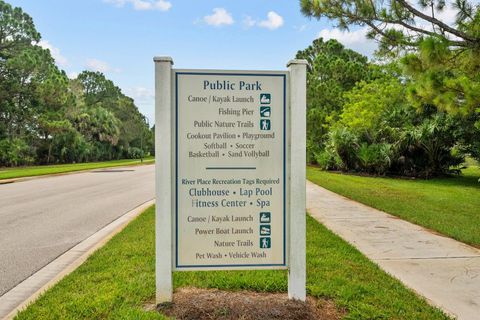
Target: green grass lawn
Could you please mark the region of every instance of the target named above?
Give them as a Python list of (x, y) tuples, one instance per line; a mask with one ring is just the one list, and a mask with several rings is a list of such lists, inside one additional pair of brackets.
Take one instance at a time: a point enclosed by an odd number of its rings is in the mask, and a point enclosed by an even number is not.
[[(43, 175), (64, 173), (78, 171), (121, 166), (136, 165), (141, 164), (140, 159), (125, 159), (121, 160), (117, 160), (101, 162), (82, 163), (72, 164), (51, 165), (39, 166), (32, 166), (12, 168), (0, 168), (0, 180), (26, 177), (39, 176)], [(152, 163), (154, 160), (153, 156), (148, 158), (145, 158), (143, 163)]]
[(480, 248), (480, 181), (480, 167), (470, 167), (463, 170), (462, 175), (454, 177), (440, 178), (428, 180), (413, 180), (375, 177), (366, 177), (327, 172), (311, 167), (307, 167), (307, 179), (325, 188), (349, 198), (389, 213), (414, 223), (436, 231), (442, 234)]
[[(155, 289), (154, 256), (154, 211), (153, 206), (134, 221), (123, 231), (117, 235), (104, 247), (92, 255), (84, 264), (41, 297), (32, 305), (18, 315), (17, 319), (164, 319), (158, 313), (144, 311), (143, 305), (154, 300)], [(442, 312), (430, 306), (422, 299), (382, 271), (354, 248), (336, 236), (314, 220), (308, 216), (307, 225), (307, 289), (311, 296), (333, 299), (338, 307), (347, 311), (345, 319), (448, 319)], [(287, 275), (285, 271), (212, 271), (210, 272), (178, 272), (174, 274), (174, 284), (175, 288), (187, 286), (233, 290), (251, 290), (269, 292), (287, 292)]]

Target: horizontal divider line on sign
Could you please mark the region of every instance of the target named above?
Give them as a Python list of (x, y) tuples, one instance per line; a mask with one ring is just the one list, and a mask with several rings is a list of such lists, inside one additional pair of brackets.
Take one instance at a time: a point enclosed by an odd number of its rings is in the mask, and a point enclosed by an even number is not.
[(206, 170), (256, 170), (256, 167), (206, 167)]

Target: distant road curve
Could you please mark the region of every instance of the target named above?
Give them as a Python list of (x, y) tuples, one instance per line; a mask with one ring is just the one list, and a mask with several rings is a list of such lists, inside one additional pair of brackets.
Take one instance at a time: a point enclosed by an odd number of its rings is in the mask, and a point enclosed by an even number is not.
[(118, 167), (59, 176), (46, 177), (9, 184), (0, 185), (0, 296), (49, 263), (63, 253), (122, 215), (143, 203), (154, 198), (154, 165), (144, 165), (142, 166)]

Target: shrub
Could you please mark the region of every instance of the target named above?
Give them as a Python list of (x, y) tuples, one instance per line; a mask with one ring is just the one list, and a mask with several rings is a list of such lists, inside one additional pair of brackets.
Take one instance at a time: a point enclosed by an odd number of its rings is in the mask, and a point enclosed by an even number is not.
[(393, 149), (391, 144), (383, 143), (370, 145), (363, 143), (358, 150), (357, 156), (359, 163), (360, 168), (369, 173), (373, 173), (383, 175), (387, 172), (390, 167), (392, 160)]
[(24, 140), (15, 138), (13, 139), (6, 139), (0, 141), (0, 166), (10, 166), (27, 165), (33, 163), (34, 159), (33, 155), (32, 150)]
[(317, 158), (317, 154), (318, 154), (322, 151), (320, 148), (319, 143), (316, 143), (312, 141), (309, 139), (307, 139), (306, 144), (306, 160), (308, 164), (313, 164), (318, 163)]
[(438, 114), (430, 118), (425, 120), (418, 126), (406, 128), (403, 134), (400, 143), (400, 152), (402, 155), (397, 162), (397, 169), (402, 175), (418, 176), (428, 178), (438, 175), (450, 173), (450, 167), (460, 165), (464, 160), (464, 154), (452, 150), (455, 148), (457, 139), (456, 134), (458, 126), (454, 119), (443, 114)]
[(77, 163), (90, 161), (93, 147), (90, 143), (86, 141), (84, 137), (77, 130), (73, 129), (60, 133), (54, 136), (52, 142), (52, 155), (57, 163)]
[(323, 150), (316, 153), (315, 154), (315, 160), (321, 169), (326, 170), (333, 170), (338, 168), (338, 161), (335, 156), (335, 154), (333, 154), (327, 150)]
[(338, 127), (330, 131), (326, 149), (331, 150), (331, 154), (335, 154), (336, 164), (341, 170), (352, 170), (356, 168), (357, 157), (356, 156), (356, 151), (358, 148), (358, 139), (357, 135), (348, 129), (344, 127)]
[(144, 152), (142, 149), (135, 147), (129, 147), (127, 150), (127, 157), (131, 159), (139, 159), (143, 157), (144, 157)]

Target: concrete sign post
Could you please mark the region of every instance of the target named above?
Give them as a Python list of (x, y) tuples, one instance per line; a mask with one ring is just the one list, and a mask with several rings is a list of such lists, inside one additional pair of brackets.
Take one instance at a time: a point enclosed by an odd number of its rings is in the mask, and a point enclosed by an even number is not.
[(306, 72), (305, 62), (294, 60), (289, 65), (289, 71), (171, 70), (172, 58), (154, 58), (156, 65), (156, 178), (157, 189), (156, 232), (157, 303), (172, 301), (172, 271), (203, 270), (289, 269), (289, 295), (291, 299), (305, 300), (305, 81)]
[(172, 163), (173, 154), (172, 135), (172, 123), (173, 119), (172, 110), (172, 101), (171, 92), (172, 88), (171, 73), (173, 61), (170, 57), (159, 57), (154, 59), (155, 63), (155, 168), (156, 202), (156, 224), (155, 228), (156, 240), (156, 303), (172, 301), (173, 288), (172, 281), (172, 254), (173, 250), (172, 243), (172, 184), (173, 180)]
[(290, 258), (288, 280), (288, 290), (289, 298), (304, 301), (306, 300), (306, 291), (305, 287), (306, 281), (306, 200), (306, 68), (307, 64), (305, 60), (292, 60), (288, 64), (290, 75), (290, 135), (291, 139), (290, 150), (290, 201), (289, 205), (290, 221)]

